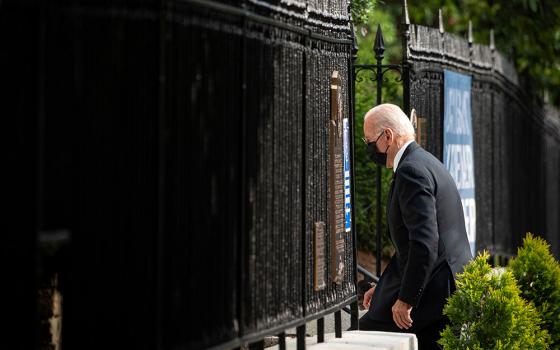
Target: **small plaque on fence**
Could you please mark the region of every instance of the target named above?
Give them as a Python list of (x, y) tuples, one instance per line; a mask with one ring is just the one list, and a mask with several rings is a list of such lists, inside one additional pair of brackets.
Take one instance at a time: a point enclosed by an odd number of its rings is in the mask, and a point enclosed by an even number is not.
[(313, 244), (314, 267), (314, 290), (316, 291), (323, 290), (326, 286), (326, 281), (325, 270), (326, 266), (325, 261), (325, 222), (315, 222), (313, 228), (313, 238), (314, 246)]
[(418, 142), (423, 148), (427, 148), (427, 122), (426, 118), (418, 117), (417, 120), (417, 126), (418, 124), (417, 131), (417, 138)]
[(338, 71), (334, 71), (331, 77), (330, 86), (331, 111), (329, 125), (329, 225), (331, 248), (331, 258), (330, 262), (332, 279), (334, 283), (341, 284), (343, 279), (344, 266), (345, 224), (345, 201), (343, 151), (343, 117), (341, 93), (341, 80)]
[(428, 147), (427, 146), (427, 122), (426, 118), (420, 117), (417, 116), (415, 109), (412, 109), (411, 112), (410, 119), (412, 124), (413, 124), (416, 134), (416, 139), (417, 143), (421, 145), (424, 148)]

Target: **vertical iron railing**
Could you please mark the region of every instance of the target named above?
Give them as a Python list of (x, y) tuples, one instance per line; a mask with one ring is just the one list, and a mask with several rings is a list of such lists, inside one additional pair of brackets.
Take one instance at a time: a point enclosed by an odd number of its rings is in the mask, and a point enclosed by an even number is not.
[[(357, 278), (358, 274), (357, 245), (357, 237), (355, 213), (355, 195), (356, 191), (355, 186), (355, 138), (356, 132), (355, 127), (356, 123), (355, 108), (355, 98), (354, 67), (357, 57), (357, 44), (354, 35), (354, 27), (352, 22), (351, 24), (351, 37), (352, 41), (351, 52), (351, 57), (348, 63), (348, 79), (349, 101), (350, 127), (349, 125), (350, 135), (349, 135), (351, 150), (351, 182), (350, 186), (351, 194), (351, 226), (353, 257), (354, 262), (353, 267), (354, 281), (357, 294), (358, 290)], [(350, 305), (351, 329), (356, 330), (359, 328), (359, 309), (358, 300)], [(350, 6), (347, 11), (351, 13)]]

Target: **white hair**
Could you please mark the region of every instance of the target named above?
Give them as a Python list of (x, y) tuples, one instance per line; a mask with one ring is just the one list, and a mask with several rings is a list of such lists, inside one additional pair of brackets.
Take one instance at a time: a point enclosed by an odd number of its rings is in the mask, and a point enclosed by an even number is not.
[(364, 117), (364, 121), (373, 117), (373, 121), (377, 130), (373, 133), (377, 134), (381, 132), (381, 130), (390, 129), (395, 133), (397, 137), (410, 136), (415, 136), (415, 130), (410, 120), (398, 105), (385, 103), (377, 106), (369, 110)]

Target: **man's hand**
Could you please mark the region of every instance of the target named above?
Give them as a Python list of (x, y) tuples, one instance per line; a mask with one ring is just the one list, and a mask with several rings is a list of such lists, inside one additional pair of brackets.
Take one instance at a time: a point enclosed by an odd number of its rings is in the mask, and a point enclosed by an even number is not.
[(375, 286), (374, 286), (364, 293), (363, 301), (363, 305), (366, 310), (369, 310), (370, 303), (374, 294)]
[[(411, 314), (412, 306), (398, 299), (392, 307), (393, 319), (397, 326), (401, 329), (409, 329), (412, 325), (413, 322), (410, 315)], [(365, 301), (365, 296), (364, 299)]]

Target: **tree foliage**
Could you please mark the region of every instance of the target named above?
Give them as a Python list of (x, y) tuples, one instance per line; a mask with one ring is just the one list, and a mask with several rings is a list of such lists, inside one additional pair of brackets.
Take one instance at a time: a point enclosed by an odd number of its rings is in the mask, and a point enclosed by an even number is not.
[(354, 24), (366, 24), (369, 18), (372, 14), (375, 8), (376, 2), (375, 0), (353, 0), (350, 4), (350, 10), (352, 18)]

